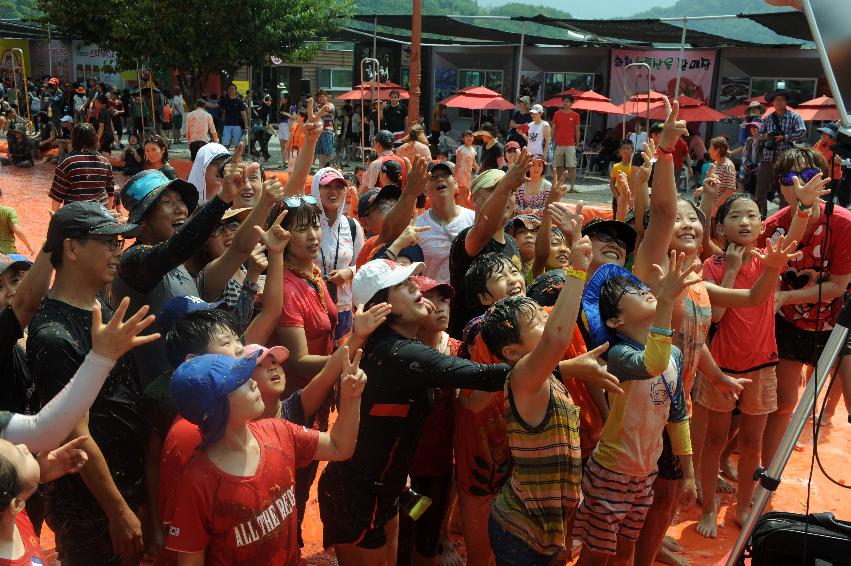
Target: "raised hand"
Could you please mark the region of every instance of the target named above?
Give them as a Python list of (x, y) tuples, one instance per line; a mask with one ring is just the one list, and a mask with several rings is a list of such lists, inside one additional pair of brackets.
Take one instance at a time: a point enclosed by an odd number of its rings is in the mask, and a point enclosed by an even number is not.
[(830, 194), (830, 189), (826, 186), (832, 181), (830, 177), (825, 178), (822, 172), (820, 172), (809, 180), (806, 184), (802, 185), (800, 179), (796, 176), (793, 177), (793, 186), (796, 198), (802, 206), (808, 208), (812, 206), (823, 196)]
[(557, 168), (553, 167), (551, 189), (549, 199), (551, 203), (555, 203), (560, 202), (568, 190), (565, 180), (568, 174), (568, 170), (566, 169), (558, 176)]
[(686, 254), (672, 251), (671, 250), (666, 270), (657, 264), (652, 265), (654, 270), (659, 277), (659, 298), (663, 297), (672, 300), (679, 296), (687, 287), (698, 282), (699, 279), (695, 280), (690, 277), (693, 271), (694, 263), (686, 263)]
[(250, 279), (253, 280), (265, 271), (268, 266), (268, 259), (265, 253), (266, 247), (262, 244), (258, 243), (251, 252), (248, 259), (249, 264), (247, 270)]
[(618, 188), (618, 195), (617, 202), (619, 211), (623, 210), (627, 211), (632, 208), (632, 194), (626, 174), (622, 170), (618, 174), (617, 184)]
[(363, 304), (358, 305), (353, 315), (353, 334), (359, 338), (364, 340), (385, 322), (392, 310), (392, 306), (388, 303), (379, 303), (365, 311)]
[(40, 474), (39, 483), (46, 483), (54, 480), (67, 474), (77, 473), (86, 464), (88, 456), (80, 447), (88, 440), (89, 436), (80, 436), (59, 447), (54, 450), (39, 454), (37, 458), (40, 470)]
[(532, 157), (528, 152), (526, 148), (523, 148), (516, 161), (511, 165), (500, 183), (507, 183), (511, 190), (515, 190), (525, 183), (531, 166)]
[[(349, 361), (348, 355), (344, 361), (340, 387), (341, 405), (348, 401), (356, 400), (360, 398), (366, 385), (367, 377), (363, 370), (359, 367), (362, 356), (362, 350), (358, 349), (353, 360)], [(348, 347), (344, 345), (345, 350), (348, 352)]]
[(743, 260), (745, 249), (743, 246), (730, 242), (727, 248), (725, 255), (727, 262), (727, 269), (729, 270), (738, 272), (741, 268)]
[(282, 200), (285, 196), (284, 186), (280, 182), (278, 178), (274, 176), (271, 176), (263, 182), (261, 197), (269, 207)]
[(291, 238), (291, 233), (281, 227), (281, 223), (289, 211), (285, 209), (277, 217), (268, 230), (264, 231), (258, 226), (253, 227), (259, 236), (261, 242), (270, 253), (282, 254), (285, 250)]
[(624, 394), (619, 381), (615, 376), (606, 371), (605, 367), (599, 363), (599, 357), (609, 349), (609, 343), (607, 342), (581, 355), (562, 363), (563, 373), (568, 377), (580, 380), (588, 386), (604, 389), (609, 392), (618, 395)]
[(124, 297), (120, 303), (109, 323), (104, 326), (102, 316), (102, 311), (99, 301), (95, 303), (92, 313), (92, 351), (115, 361), (132, 348), (152, 342), (160, 338), (160, 333), (155, 333), (143, 336), (138, 335), (151, 325), (156, 318), (152, 315), (145, 317), (149, 310), (148, 305), (144, 305), (132, 316), (125, 323), (124, 318), (130, 303), (129, 297)]
[(641, 153), (643, 162), (641, 166), (636, 169), (635, 174), (636, 182), (640, 184), (646, 184), (649, 180), (652, 173), (652, 165), (655, 159), (656, 145), (652, 139), (649, 139), (643, 143)]
[(247, 184), (249, 175), (259, 168), (259, 164), (255, 163), (248, 164), (241, 161), (245, 146), (244, 142), (240, 142), (230, 162), (224, 166), (222, 184), (219, 195), (222, 200), (229, 203), (233, 201), (239, 193)]
[(695, 199), (702, 195), (706, 201), (714, 203), (720, 195), (720, 179), (716, 173), (716, 164), (711, 164), (706, 177), (701, 187), (697, 188), (694, 193)]
[(665, 150), (670, 150), (674, 145), (679, 137), (684, 135), (688, 135), (687, 122), (678, 119), (679, 113), (679, 103), (676, 99), (672, 104), (667, 96), (663, 96), (664, 103), (667, 116), (661, 133), (659, 139), (659, 147)]
[(418, 196), (422, 194), (430, 177), (428, 170), (428, 166), (429, 162), (422, 156), (416, 154), (408, 170), (406, 181), (403, 191), (414, 196)]
[(570, 265), (578, 269), (587, 270), (591, 262), (593, 253), (590, 238), (581, 234), (581, 223), (571, 220), (571, 231), (572, 237), (570, 261)]
[(756, 250), (752, 252), (762, 261), (765, 266), (774, 269), (780, 270), (792, 259), (798, 256), (800, 252), (797, 251), (797, 241), (793, 240), (787, 244), (785, 235), (781, 235), (777, 240), (776, 244), (772, 243), (771, 239), (766, 239), (766, 248), (764, 254)]
[(401, 249), (418, 243), (420, 233), (431, 230), (429, 226), (424, 226), (418, 227), (416, 224), (417, 219), (413, 218), (409, 224), (396, 240), (394, 243), (398, 243)]

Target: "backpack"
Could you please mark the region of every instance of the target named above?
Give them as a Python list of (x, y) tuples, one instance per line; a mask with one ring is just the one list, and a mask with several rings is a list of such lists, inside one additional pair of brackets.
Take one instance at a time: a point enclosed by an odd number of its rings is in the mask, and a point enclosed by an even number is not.
[(739, 564), (745, 564), (744, 559), (749, 557), (751, 566), (761, 566), (793, 564), (828, 564), (836, 566), (846, 566), (851, 564), (851, 523), (836, 520), (832, 513), (814, 513), (807, 516), (793, 513), (781, 512), (771, 512), (764, 515), (758, 520), (752, 533), (743, 557), (739, 557)]
[(30, 94), (30, 108), (32, 113), (37, 113), (41, 111), (42, 105), (41, 101), (39, 97), (32, 94)]

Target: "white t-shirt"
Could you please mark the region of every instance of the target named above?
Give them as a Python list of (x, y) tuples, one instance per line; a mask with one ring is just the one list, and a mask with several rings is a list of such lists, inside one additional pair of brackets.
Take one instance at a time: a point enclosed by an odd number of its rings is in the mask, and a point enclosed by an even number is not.
[(530, 155), (543, 155), (544, 151), (544, 130), (549, 124), (545, 121), (541, 121), (540, 125), (533, 122), (529, 123), (527, 148)]
[(460, 206), (460, 214), (446, 226), (435, 221), (429, 210), (418, 216), (416, 223), (417, 227), (428, 226), (432, 229), (419, 233), (419, 245), (423, 251), (425, 262), (424, 275), (441, 283), (449, 283), (450, 278), (449, 265), (449, 258), (452, 241), (462, 230), (473, 225), (475, 217), (475, 211)]

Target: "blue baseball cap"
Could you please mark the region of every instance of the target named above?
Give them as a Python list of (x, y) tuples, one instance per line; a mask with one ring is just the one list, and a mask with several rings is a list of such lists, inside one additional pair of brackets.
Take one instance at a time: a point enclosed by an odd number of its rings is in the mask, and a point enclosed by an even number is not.
[(582, 296), (583, 322), (586, 323), (590, 341), (587, 345), (589, 349), (595, 348), (606, 342), (612, 343), (615, 335), (602, 318), (600, 311), (600, 299), (602, 287), (608, 280), (618, 277), (625, 277), (629, 279), (639, 288), (648, 287), (629, 271), (622, 267), (615, 264), (604, 264), (597, 269), (586, 285)]
[(176, 190), (181, 196), (190, 213), (196, 208), (199, 198), (198, 190), (194, 185), (181, 179), (170, 180), (160, 170), (145, 170), (133, 176), (125, 183), (120, 192), (122, 205), (129, 211), (128, 223), (138, 224), (149, 209), (166, 189)]
[(218, 301), (211, 303), (205, 301), (196, 296), (187, 295), (170, 298), (162, 307), (156, 318), (157, 325), (160, 332), (163, 336), (168, 333), (177, 321), (190, 313), (201, 310), (212, 310), (221, 308), (227, 306), (225, 301)]
[(251, 377), (256, 365), (259, 352), (255, 352), (247, 356), (238, 358), (220, 354), (207, 354), (194, 357), (184, 362), (174, 371), (171, 381), (171, 394), (178, 412), (189, 421), (199, 426), (206, 444), (215, 440), (209, 437), (219, 431), (224, 432), (222, 427), (227, 421), (227, 396), (247, 382)]

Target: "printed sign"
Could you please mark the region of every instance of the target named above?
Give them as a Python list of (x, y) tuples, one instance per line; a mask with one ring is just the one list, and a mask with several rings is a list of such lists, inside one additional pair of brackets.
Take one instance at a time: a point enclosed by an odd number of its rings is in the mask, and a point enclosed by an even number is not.
[(647, 82), (646, 71), (639, 71), (640, 79), (636, 80), (633, 75), (627, 73), (626, 66), (636, 63), (646, 63), (650, 68), (650, 89), (672, 97), (676, 95), (677, 69), (681, 69), (679, 93), (698, 99), (707, 101), (712, 93), (712, 80), (717, 58), (716, 50), (686, 50), (681, 61), (678, 50), (643, 50), (613, 49), (611, 53), (610, 97), (614, 103), (623, 102), (625, 85), (628, 93), (646, 89)]

